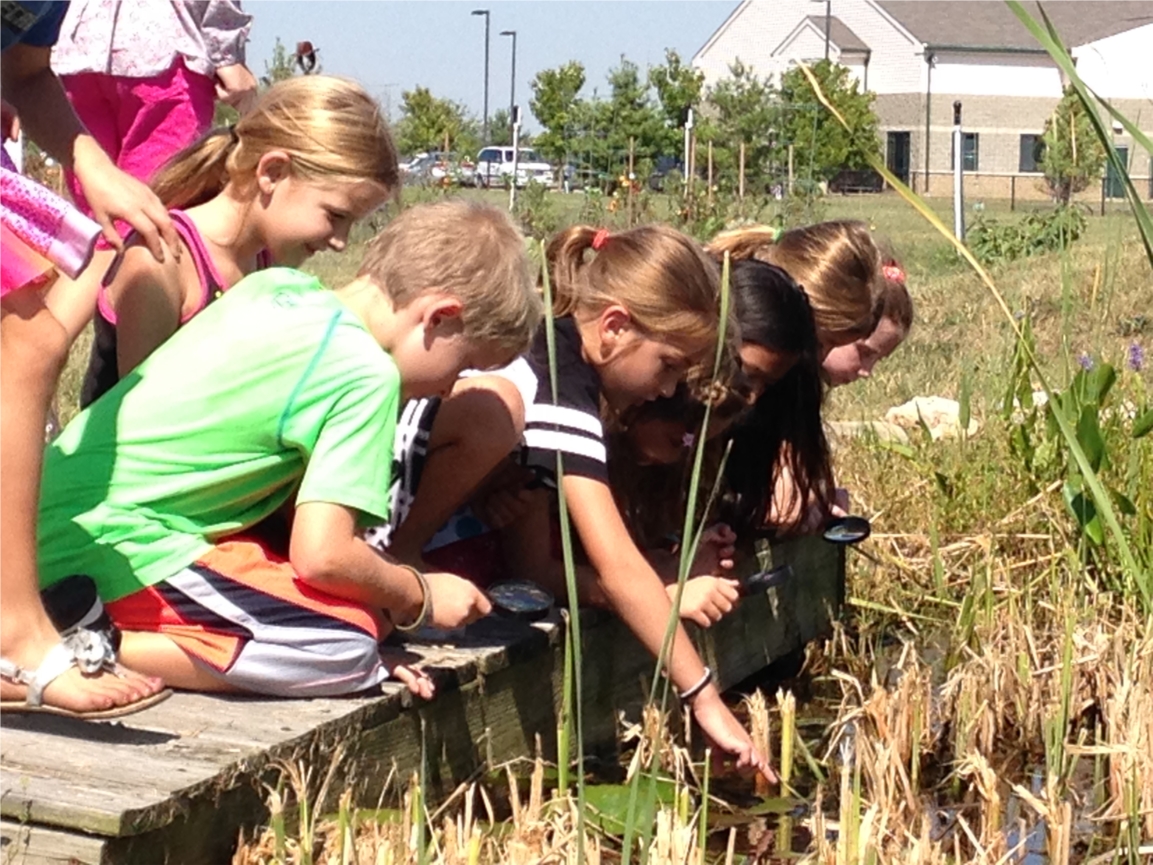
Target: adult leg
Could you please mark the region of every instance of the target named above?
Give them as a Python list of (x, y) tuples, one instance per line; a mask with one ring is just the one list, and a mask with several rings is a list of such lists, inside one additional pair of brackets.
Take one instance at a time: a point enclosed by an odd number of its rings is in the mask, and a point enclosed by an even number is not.
[(164, 73), (145, 79), (116, 78), (115, 83), (120, 138), (117, 165), (127, 173), (147, 183), (151, 181), (160, 167), (181, 150), (195, 141), (211, 127), (215, 108), (215, 86), (212, 79), (186, 69), (182, 60), (177, 60), (176, 64)]
[[(62, 86), (77, 115), (100, 146), (115, 163), (118, 159), (120, 147), (120, 135), (117, 129), (117, 108), (110, 98), (110, 76), (93, 73), (61, 76)], [(92, 213), (75, 174), (71, 171), (65, 170), (65, 179), (71, 196), (78, 208), (88, 215)]]
[[(35, 290), (27, 289), (6, 295), (0, 307), (0, 500), (4, 509), (0, 518), (0, 656), (29, 672), (36, 670), (60, 638), (44, 609), (39, 594), (36, 533), (45, 420), (57, 380), (68, 355), (69, 339)], [(74, 712), (98, 711), (128, 705), (160, 691), (161, 681), (133, 674), (122, 676), (106, 673), (87, 677), (74, 667), (56, 679), (43, 691), (45, 704)], [(0, 679), (0, 695), (4, 701), (25, 699), (27, 688), (23, 685)]]

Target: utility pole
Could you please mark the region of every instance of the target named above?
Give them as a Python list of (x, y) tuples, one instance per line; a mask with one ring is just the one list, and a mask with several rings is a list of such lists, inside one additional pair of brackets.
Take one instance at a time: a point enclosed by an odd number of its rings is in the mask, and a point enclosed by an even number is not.
[(962, 119), (962, 105), (961, 101), (955, 101), (953, 104), (954, 114), (953, 147), (954, 163), (954, 232), (957, 239), (964, 242), (965, 236), (963, 193), (963, 165), (964, 161)]
[(489, 142), (489, 77), (490, 43), (490, 10), (484, 9), (478, 9), (471, 12), (472, 16), (483, 16), (485, 21), (484, 87), (483, 124), (482, 143), (486, 146)]
[(510, 113), (510, 122), (513, 122), (513, 118), (516, 112), (515, 91), (516, 64), (517, 44), (517, 31), (513, 30), (507, 30), (500, 33), (501, 36), (509, 36), (512, 40), (511, 65), (510, 104), (509, 115)]
[(831, 0), (826, 0), (825, 31), (824, 59), (829, 61), (830, 51), (831, 10)]

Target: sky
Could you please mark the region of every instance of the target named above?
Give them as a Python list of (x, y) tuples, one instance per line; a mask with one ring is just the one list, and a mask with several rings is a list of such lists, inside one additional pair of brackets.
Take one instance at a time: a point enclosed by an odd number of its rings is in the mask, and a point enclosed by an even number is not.
[(687, 63), (738, 4), (735, 0), (644, 0), (633, 2), (597, 0), (515, 0), (464, 2), (440, 0), (247, 0), (243, 7), (254, 16), (248, 47), (248, 65), (259, 78), (278, 37), (291, 52), (298, 41), (310, 40), (317, 49), (323, 72), (355, 78), (389, 108), (394, 118), (398, 115), (402, 92), (421, 84), (437, 95), (462, 103), (478, 118), (482, 115), (484, 91), (484, 17), (469, 14), (475, 9), (490, 9), (489, 113), (510, 104), (511, 38), (498, 35), (504, 30), (517, 31), (515, 91), (528, 131), (537, 127), (529, 109), (532, 79), (538, 71), (577, 59), (586, 69), (585, 96), (607, 92), (607, 74), (624, 56), (641, 67), (663, 63), (665, 48), (674, 48)]

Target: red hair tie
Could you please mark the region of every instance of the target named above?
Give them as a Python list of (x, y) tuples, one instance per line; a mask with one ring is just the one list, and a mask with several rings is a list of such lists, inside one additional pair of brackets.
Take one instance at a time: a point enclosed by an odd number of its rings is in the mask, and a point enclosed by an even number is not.
[(609, 230), (601, 228), (597, 230), (593, 237), (591, 246), (594, 251), (601, 251), (609, 238)]
[(893, 265), (885, 265), (882, 269), (883, 275), (889, 280), (904, 285), (906, 278), (905, 274), (899, 266)]

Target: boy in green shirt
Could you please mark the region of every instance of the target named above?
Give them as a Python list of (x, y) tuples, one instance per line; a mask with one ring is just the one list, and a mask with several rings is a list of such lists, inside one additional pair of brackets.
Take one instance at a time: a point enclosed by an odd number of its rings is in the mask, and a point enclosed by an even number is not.
[[(502, 211), (476, 204), (450, 201), (408, 209), (371, 242), (355, 280), (328, 292), (313, 277), (284, 267), (262, 271), (245, 279), (173, 336), (132, 374), (73, 421), (47, 452), (40, 509), (39, 554), (43, 587), (76, 572), (91, 575), (123, 637), (120, 662), (180, 688), (309, 696), (348, 693), (376, 685), (387, 676), (376, 645), (394, 627), (459, 627), (489, 612), (488, 600), (472, 584), (449, 573), (420, 573), (376, 554), (357, 534), (361, 525), (386, 519), (397, 411), (406, 398), (446, 394), (462, 369), (499, 367), (526, 349), (542, 314), (519, 232)], [(290, 501), (296, 506), (287, 556), (281, 556), (246, 532)], [(391, 672), (418, 694), (431, 696), (431, 682), (417, 670), (398, 666)]]

